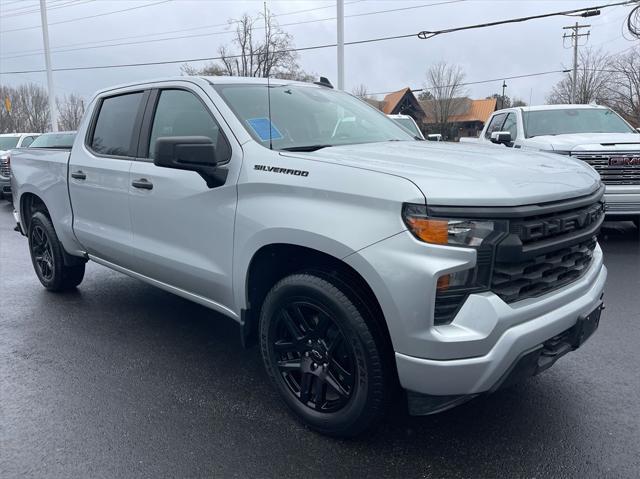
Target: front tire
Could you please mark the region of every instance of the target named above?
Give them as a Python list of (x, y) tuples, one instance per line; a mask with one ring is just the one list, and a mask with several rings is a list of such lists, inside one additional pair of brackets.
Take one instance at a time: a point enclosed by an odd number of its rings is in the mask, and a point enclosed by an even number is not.
[(80, 284), (84, 276), (85, 264), (65, 265), (64, 258), (65, 254), (62, 245), (59, 241), (50, 219), (43, 212), (35, 212), (32, 217), (29, 226), (29, 246), (32, 263), (37, 276), (44, 287), (50, 291), (59, 292), (74, 289)]
[(386, 409), (390, 394), (389, 367), (382, 354), (383, 348), (379, 323), (367, 317), (366, 308), (357, 306), (357, 302), (346, 286), (312, 274), (294, 274), (279, 281), (268, 294), (262, 307), (260, 318), (260, 332), (262, 356), (268, 374), (282, 398), (295, 415), (311, 428), (324, 434), (340, 437), (352, 437), (372, 428), (379, 423)]

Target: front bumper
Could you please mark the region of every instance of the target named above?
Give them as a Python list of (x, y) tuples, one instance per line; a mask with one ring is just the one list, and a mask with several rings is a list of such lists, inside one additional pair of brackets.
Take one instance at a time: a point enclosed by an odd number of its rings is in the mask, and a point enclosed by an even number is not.
[(610, 219), (637, 218), (640, 214), (640, 186), (611, 185), (607, 185), (604, 198), (607, 205), (606, 216)]
[[(595, 260), (589, 272), (577, 281), (547, 296), (567, 295), (569, 289), (587, 287), (583, 294), (557, 308), (549, 310), (542, 314), (508, 328), (499, 336), (489, 351), (482, 356), (445, 360), (413, 357), (396, 352), (396, 362), (401, 385), (406, 389), (416, 393), (437, 396), (475, 395), (495, 389), (523, 355), (538, 348), (546, 342), (576, 325), (579, 317), (587, 315), (600, 306), (608, 270), (602, 263), (600, 258)], [(509, 305), (502, 303), (503, 306), (522, 314), (544, 300), (536, 298)]]

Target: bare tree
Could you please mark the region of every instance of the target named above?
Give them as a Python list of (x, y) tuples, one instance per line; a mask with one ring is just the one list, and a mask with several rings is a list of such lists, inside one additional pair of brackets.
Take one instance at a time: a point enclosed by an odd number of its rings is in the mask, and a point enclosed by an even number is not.
[(462, 84), (465, 74), (459, 65), (450, 65), (445, 62), (441, 62), (430, 67), (427, 73), (427, 89), (432, 93), (432, 100), (425, 102), (428, 111), (426, 111), (428, 120), (433, 123), (437, 131), (448, 137), (452, 126), (450, 119), (462, 106), (466, 92)]
[(418, 96), (418, 100), (421, 101), (433, 100), (433, 95), (427, 88), (423, 88), (421, 92), (420, 92)]
[(227, 76), (227, 71), (220, 65), (215, 63), (211, 63), (201, 68), (197, 68), (189, 64), (183, 64), (181, 67), (181, 71), (184, 75), (193, 76), (199, 75), (208, 76)]
[(498, 109), (510, 108), (512, 106), (512, 102), (509, 96), (505, 95), (504, 96), (499, 93), (495, 93), (490, 96), (486, 97), (486, 99), (496, 99), (496, 102)]
[[(611, 56), (600, 50), (595, 50), (591, 48), (586, 48), (580, 52), (577, 73), (575, 103), (580, 104), (588, 104), (593, 102), (600, 103), (606, 103), (609, 98), (610, 91), (608, 87), (612, 77), (611, 68)], [(547, 98), (547, 101), (552, 104), (563, 104), (572, 102), (572, 76), (568, 73), (564, 78), (553, 87), (551, 92)]]
[(527, 103), (523, 100), (519, 98), (515, 97), (511, 100), (511, 107), (520, 107), (527, 106)]
[(49, 114), (48, 95), (45, 89), (33, 83), (20, 85), (17, 87), (0, 87), (3, 104), (6, 97), (10, 99), (11, 105), (11, 112), (8, 111), (4, 105), (0, 110), (0, 132), (43, 132), (48, 130), (49, 126)]
[(64, 131), (76, 130), (77, 129), (84, 114), (85, 108), (84, 100), (80, 96), (73, 94), (63, 96), (62, 102), (59, 98), (56, 100), (58, 111), (58, 128)]
[(366, 85), (362, 84), (359, 84), (359, 85), (355, 87), (351, 90), (353, 95), (364, 99), (369, 97), (368, 89)]
[(610, 92), (608, 104), (636, 127), (640, 126), (640, 47), (636, 47), (629, 52), (615, 57), (611, 63), (613, 74), (611, 78), (609, 92)]
[(275, 18), (271, 13), (267, 13), (266, 22), (266, 33), (264, 30), (265, 18), (263, 13), (253, 17), (245, 13), (239, 20), (229, 20), (229, 23), (235, 25), (235, 36), (230, 45), (224, 45), (219, 48), (220, 63), (212, 63), (200, 69), (195, 68), (187, 64), (182, 66), (183, 73), (189, 74), (220, 75), (254, 77), (264, 77), (269, 76), (287, 79), (307, 81), (314, 78), (302, 70), (298, 62), (298, 56), (294, 49), (293, 39), (291, 35), (283, 31), (279, 26)]

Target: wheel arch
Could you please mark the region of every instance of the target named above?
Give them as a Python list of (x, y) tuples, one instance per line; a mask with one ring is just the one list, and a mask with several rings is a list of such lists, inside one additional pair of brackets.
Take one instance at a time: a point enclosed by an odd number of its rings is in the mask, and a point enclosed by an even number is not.
[(51, 219), (51, 215), (45, 203), (40, 196), (31, 192), (25, 192), (20, 196), (19, 203), (20, 220), (25, 234), (28, 234), (31, 218), (35, 212), (41, 212)]
[(324, 251), (292, 243), (279, 242), (264, 245), (256, 251), (249, 262), (244, 279), (243, 303), (244, 307), (241, 311), (242, 334), (244, 345), (255, 344), (260, 309), (268, 291), (281, 279), (291, 274), (302, 272), (311, 272), (331, 281), (348, 290), (353, 299), (365, 308), (369, 320), (378, 322), (384, 334), (383, 341), (388, 353), (393, 354), (393, 349), (391, 339), (382, 308), (372, 288), (358, 271), (340, 258)]

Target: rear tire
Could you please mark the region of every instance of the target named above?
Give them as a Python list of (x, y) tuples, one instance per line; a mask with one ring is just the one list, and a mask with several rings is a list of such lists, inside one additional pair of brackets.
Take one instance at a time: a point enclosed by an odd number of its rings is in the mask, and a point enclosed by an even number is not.
[(62, 245), (59, 241), (50, 219), (43, 212), (35, 212), (32, 217), (29, 226), (29, 246), (32, 263), (38, 279), (47, 290), (57, 292), (66, 291), (76, 288), (83, 280), (85, 269), (85, 263), (70, 265), (65, 265), (65, 253)]
[(263, 304), (260, 317), (260, 340), (263, 359), (267, 373), (286, 404), (296, 416), (312, 429), (324, 434), (339, 437), (353, 437), (373, 428), (380, 422), (387, 408), (392, 387), (389, 363), (383, 356), (382, 333), (378, 322), (370, 320), (364, 307), (357, 307), (348, 288), (313, 274), (294, 274), (279, 281), (268, 294)]

